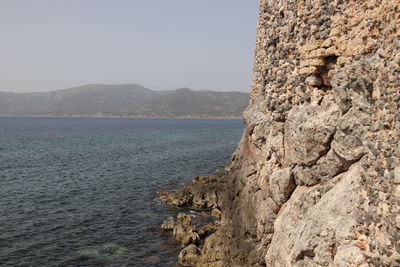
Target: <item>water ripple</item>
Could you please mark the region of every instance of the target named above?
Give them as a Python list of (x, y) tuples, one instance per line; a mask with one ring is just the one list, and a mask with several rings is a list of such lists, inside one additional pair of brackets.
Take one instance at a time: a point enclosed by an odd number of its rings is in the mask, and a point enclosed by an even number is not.
[(134, 119), (66, 118), (24, 118), (0, 117), (0, 212), (0, 266), (173, 266), (180, 248), (169, 236), (160, 231), (159, 224), (168, 217), (175, 215), (176, 211), (154, 200), (156, 188), (173, 188), (195, 175), (207, 174), (227, 163), (240, 138), (243, 126), (242, 120), (226, 119)]

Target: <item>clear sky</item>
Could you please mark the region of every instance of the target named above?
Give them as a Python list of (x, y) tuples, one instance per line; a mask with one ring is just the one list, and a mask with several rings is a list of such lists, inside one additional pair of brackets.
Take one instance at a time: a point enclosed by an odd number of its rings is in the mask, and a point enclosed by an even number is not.
[(0, 0), (0, 90), (17, 92), (54, 90), (93, 83), (138, 83), (155, 90), (175, 89), (181, 87), (187, 87), (197, 90), (220, 90), (249, 91), (251, 79), (258, 9), (258, 0)]

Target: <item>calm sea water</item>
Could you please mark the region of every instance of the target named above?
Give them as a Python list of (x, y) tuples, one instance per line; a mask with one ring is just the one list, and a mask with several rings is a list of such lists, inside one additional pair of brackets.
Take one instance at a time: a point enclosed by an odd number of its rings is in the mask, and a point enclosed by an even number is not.
[(179, 251), (169, 236), (159, 231), (159, 223), (178, 212), (155, 200), (157, 188), (173, 188), (197, 175), (212, 173), (217, 168), (222, 168), (229, 160), (241, 136), (243, 125), (240, 119), (144, 119), (122, 118), (56, 118), (0, 117), (0, 266), (173, 266)]

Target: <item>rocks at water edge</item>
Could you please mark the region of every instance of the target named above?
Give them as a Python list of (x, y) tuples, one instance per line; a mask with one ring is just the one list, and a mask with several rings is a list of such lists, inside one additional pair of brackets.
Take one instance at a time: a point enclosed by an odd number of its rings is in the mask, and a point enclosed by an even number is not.
[(185, 185), (181, 189), (174, 191), (160, 190), (157, 192), (160, 198), (168, 204), (179, 207), (183, 207), (198, 210), (197, 216), (202, 217), (204, 222), (211, 221), (207, 223), (197, 226), (193, 225), (192, 218), (190, 214), (181, 211), (177, 216), (175, 220), (169, 219), (162, 224), (161, 228), (166, 231), (171, 231), (176, 240), (186, 246), (180, 253), (178, 260), (181, 264), (188, 265), (193, 265), (200, 264), (201, 260), (201, 247), (196, 246), (204, 243), (204, 239), (215, 232), (220, 225), (221, 213), (217, 200), (218, 195), (224, 180), (224, 173), (219, 171), (214, 175), (196, 177)]
[(222, 179), (223, 173), (219, 169), (215, 175), (201, 176), (194, 177), (191, 181), (184, 185), (181, 189), (174, 191), (169, 191), (161, 189), (157, 193), (160, 198), (168, 204), (179, 207), (191, 207), (192, 209), (205, 210), (210, 210), (214, 208), (218, 208), (217, 200), (218, 196), (217, 197), (218, 191), (222, 190)]
[(174, 237), (179, 241), (185, 245), (192, 244), (196, 244), (199, 240), (200, 239), (199, 235), (196, 230), (196, 229), (191, 223), (191, 219), (189, 215), (184, 213), (179, 213), (173, 229), (172, 229)]
[(223, 175), (197, 177), (179, 190), (162, 196), (168, 203), (183, 207), (221, 211), (216, 229), (195, 247), (188, 248), (181, 254), (182, 262), (199, 266), (268, 266), (279, 267), (302, 266), (400, 266), (400, 26), (400, 1), (361, 1), (294, 0), (280, 1), (260, 0), (253, 79), (249, 105), (244, 113), (245, 128), (242, 139)]
[(198, 263), (201, 255), (201, 251), (200, 250), (196, 245), (192, 244), (183, 249), (180, 253), (178, 257), (178, 261), (180, 264), (187, 265), (194, 265)]

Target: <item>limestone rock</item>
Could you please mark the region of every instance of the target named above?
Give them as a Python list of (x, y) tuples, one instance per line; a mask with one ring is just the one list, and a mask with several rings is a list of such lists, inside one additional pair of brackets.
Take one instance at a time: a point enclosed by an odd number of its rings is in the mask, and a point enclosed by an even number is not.
[(397, 166), (394, 170), (394, 183), (396, 184), (400, 184), (400, 165), (398, 168)]
[(213, 233), (218, 228), (216, 224), (214, 223), (208, 223), (199, 229), (198, 232), (199, 236), (202, 238), (206, 237)]
[[(274, 234), (266, 258), (267, 265), (276, 266), (328, 266), (333, 265), (336, 258), (343, 262), (345, 257), (340, 254), (347, 252), (340, 250), (343, 243), (348, 249), (353, 241), (353, 230), (357, 223), (356, 216), (357, 210), (357, 206), (360, 202), (360, 197), (357, 193), (357, 186), (360, 182), (361, 167), (357, 166), (353, 166), (349, 172), (335, 178), (335, 180), (325, 185), (319, 185), (312, 187), (300, 187), (296, 188), (289, 201), (285, 203), (275, 221), (274, 226)], [(366, 261), (362, 254), (359, 250), (356, 257), (361, 259), (361, 263)], [(349, 257), (349, 263), (353, 259)]]
[(336, 131), (336, 127), (340, 114), (340, 110), (334, 103), (324, 106), (316, 106), (306, 105), (292, 108), (288, 115), (288, 119), (285, 124), (285, 161), (289, 166), (294, 164), (305, 165), (309, 165), (313, 164), (324, 154), (329, 150), (331, 144), (332, 138)]
[(310, 76), (306, 78), (305, 83), (312, 86), (318, 86), (322, 85), (323, 82), (321, 78), (317, 76)]
[(293, 177), (292, 178), (292, 173), (290, 168), (286, 168), (284, 169), (278, 170), (272, 173), (269, 179), (270, 188), (272, 195), (272, 199), (279, 205), (281, 205), (286, 202), (290, 195), (293, 191), (295, 187), (295, 183)]
[(198, 176), (194, 178), (190, 181), (182, 188), (178, 190), (174, 191), (158, 190), (157, 193), (160, 198), (167, 203), (174, 206), (183, 207), (189, 207), (195, 209), (201, 209), (210, 210), (215, 207), (217, 207), (217, 192), (222, 186), (218, 183), (222, 181), (223, 173), (217, 173), (214, 175), (202, 176)]
[(172, 220), (168, 220), (164, 222), (161, 226), (162, 229), (168, 231), (172, 231), (173, 234), (176, 239), (177, 240), (185, 245), (192, 244), (196, 244), (200, 239), (200, 237), (196, 230), (196, 229), (192, 224), (190, 215), (182, 212), (177, 215), (177, 217), (176, 221)]
[(252, 87), (249, 104), (244, 113), (245, 129), (239, 145), (226, 169), (226, 173), (195, 178), (178, 191), (160, 194), (168, 203), (210, 211), (216, 208), (222, 212), (217, 228), (202, 236), (205, 242), (198, 242), (201, 253), (195, 266), (400, 266), (400, 115), (400, 50), (400, 1), (350, 1), (302, 0), (274, 1), (260, 0)]
[(211, 212), (212, 216), (213, 216), (218, 219), (222, 218), (221, 217), (221, 212), (218, 208), (214, 208)]
[(187, 266), (188, 265), (194, 265), (199, 262), (199, 259), (201, 255), (201, 252), (199, 248), (195, 245), (191, 244), (183, 249), (180, 253), (178, 257), (178, 262), (183, 265)]
[(170, 219), (172, 220), (168, 220), (164, 222), (161, 226), (162, 229), (166, 230), (170, 230), (172, 231), (175, 226), (175, 224), (174, 220)]

